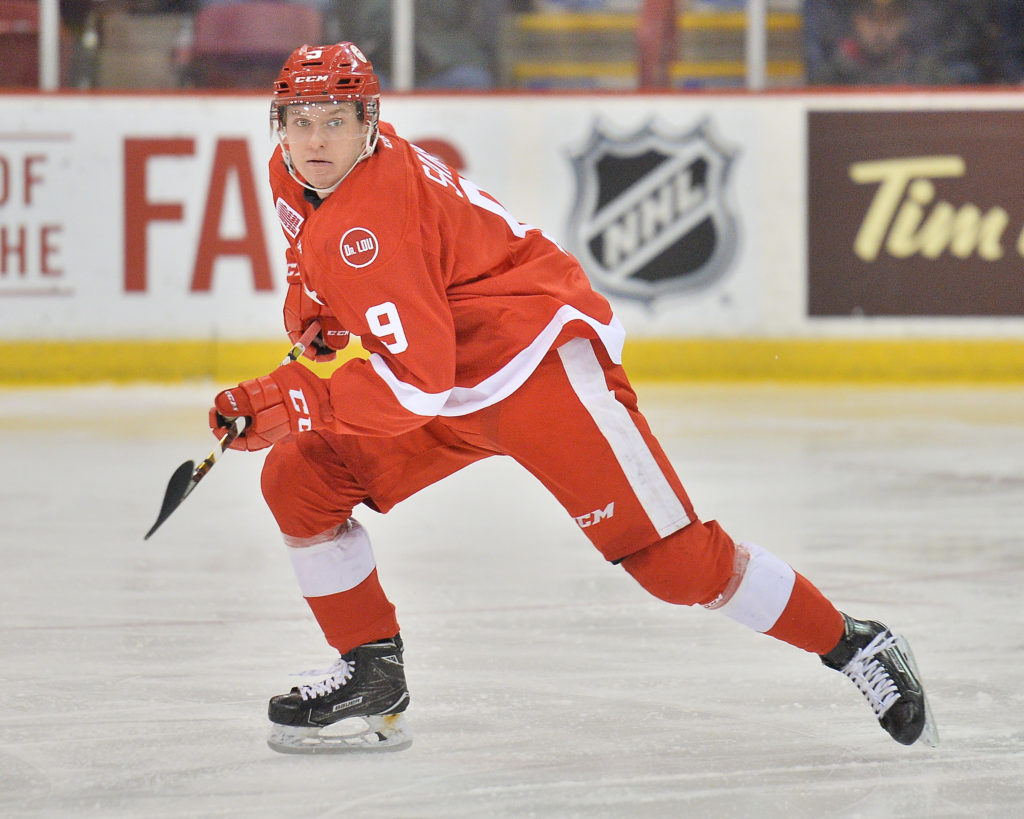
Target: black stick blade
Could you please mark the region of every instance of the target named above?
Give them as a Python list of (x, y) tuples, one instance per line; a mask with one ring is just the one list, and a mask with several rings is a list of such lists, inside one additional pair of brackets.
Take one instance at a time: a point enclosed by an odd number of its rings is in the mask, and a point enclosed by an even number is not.
[(146, 534), (144, 540), (148, 539), (185, 499), (189, 493), (193, 484), (193, 474), (195, 466), (193, 461), (187, 461), (177, 468), (169, 481), (157, 520)]

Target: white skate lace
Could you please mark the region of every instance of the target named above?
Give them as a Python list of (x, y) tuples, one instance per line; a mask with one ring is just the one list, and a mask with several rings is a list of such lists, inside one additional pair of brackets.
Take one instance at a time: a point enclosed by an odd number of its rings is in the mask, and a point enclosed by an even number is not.
[(873, 709), (876, 716), (879, 720), (900, 697), (898, 688), (876, 655), (895, 646), (898, 639), (888, 631), (884, 631), (879, 634), (866, 646), (858, 651), (850, 661), (840, 671), (850, 678), (865, 697)]
[(316, 682), (297, 686), (297, 690), (303, 700), (309, 699), (329, 694), (341, 688), (352, 678), (355, 668), (355, 663), (339, 658), (330, 669), (304, 671), (292, 676), (313, 677), (321, 678)]

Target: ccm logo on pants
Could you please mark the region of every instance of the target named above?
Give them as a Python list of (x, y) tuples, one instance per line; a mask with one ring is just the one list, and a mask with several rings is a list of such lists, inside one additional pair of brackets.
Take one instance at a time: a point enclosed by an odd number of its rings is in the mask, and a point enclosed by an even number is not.
[(603, 519), (612, 517), (614, 514), (614, 502), (610, 502), (603, 510), (599, 509), (592, 512), (573, 518), (580, 528), (586, 528), (602, 521)]

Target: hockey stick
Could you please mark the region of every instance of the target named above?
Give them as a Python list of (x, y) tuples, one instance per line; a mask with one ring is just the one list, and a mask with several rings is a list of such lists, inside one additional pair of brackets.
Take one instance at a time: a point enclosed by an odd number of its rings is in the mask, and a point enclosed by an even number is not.
[[(144, 540), (148, 539), (157, 529), (178, 507), (212, 468), (221, 454), (230, 447), (231, 443), (243, 433), (246, 427), (246, 417), (231, 419), (231, 425), (227, 433), (219, 439), (218, 444), (197, 467), (193, 461), (186, 461), (177, 468), (169, 481), (161, 507), (156, 521), (146, 534)], [(296, 361), (320, 331), (319, 323), (314, 321), (296, 343), (282, 362), (282, 365)]]

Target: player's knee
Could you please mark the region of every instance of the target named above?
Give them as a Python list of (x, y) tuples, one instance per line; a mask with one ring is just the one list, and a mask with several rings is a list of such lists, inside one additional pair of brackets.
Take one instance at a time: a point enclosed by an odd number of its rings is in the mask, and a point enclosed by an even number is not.
[(287, 438), (274, 445), (266, 456), (261, 475), (261, 488), (265, 501), (273, 514), (277, 516), (278, 510), (289, 503), (295, 487), (296, 466), (302, 459), (294, 442), (294, 438)]
[[(330, 506), (322, 479), (307, 455), (297, 443), (297, 435), (277, 442), (266, 456), (261, 476), (261, 488), (266, 503), (282, 531), (300, 535), (313, 535), (344, 522)], [(310, 525), (315, 528), (308, 531)]]
[[(335, 472), (330, 475), (325, 474), (327, 446), (315, 435), (303, 441), (302, 436), (292, 436), (277, 442), (266, 456), (261, 477), (261, 487), (264, 498), (281, 531), (287, 538), (317, 538), (334, 532), (350, 518), (353, 493), (343, 491), (351, 485), (344, 482), (346, 474), (340, 465), (335, 465)], [(337, 485), (331, 481), (332, 474), (338, 477)]]
[(696, 522), (625, 558), (620, 565), (653, 596), (671, 603), (681, 605), (707, 604), (720, 595), (733, 573), (735, 547), (733, 541), (714, 520), (707, 523)]

